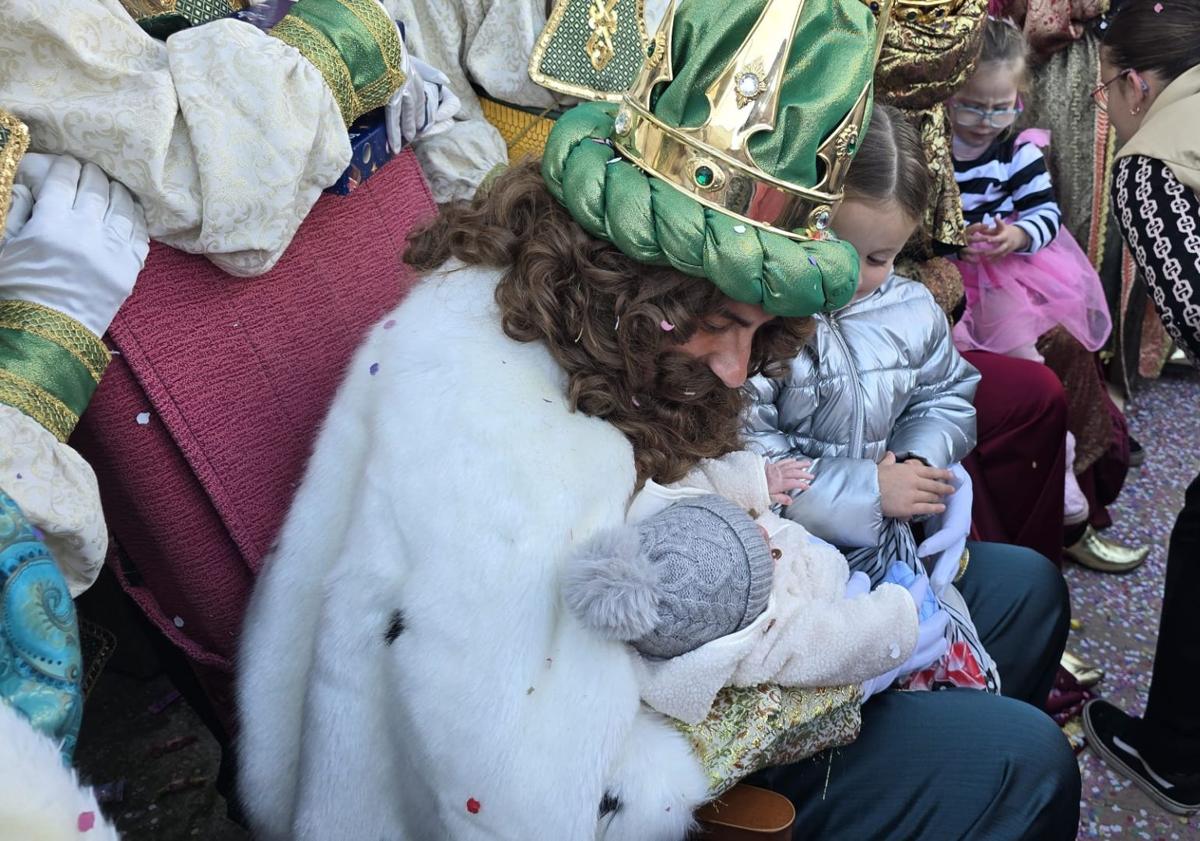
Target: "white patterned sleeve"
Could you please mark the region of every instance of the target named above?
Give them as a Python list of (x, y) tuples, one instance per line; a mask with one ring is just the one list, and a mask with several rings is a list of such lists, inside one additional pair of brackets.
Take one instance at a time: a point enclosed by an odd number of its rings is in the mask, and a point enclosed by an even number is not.
[(323, 189), (333, 183), (349, 163), (350, 147), (340, 110), (318, 70), (293, 48), (249, 24), (228, 19), (176, 33), (164, 44), (144, 33), (117, 0), (0, 0), (0, 101), (30, 127), (32, 150), (68, 154), (96, 164), (138, 196), (144, 208), (151, 237), (186, 251), (203, 254), (231, 275), (248, 276), (266, 272), (278, 259)]
[(1112, 200), (1119, 226), (1149, 291), (1151, 299), (1167, 331), (1195, 364), (1200, 366), (1200, 200), (1195, 192), (1178, 181), (1168, 166), (1158, 160), (1142, 156), (1132, 156), (1119, 159), (1115, 168), (1112, 189)]

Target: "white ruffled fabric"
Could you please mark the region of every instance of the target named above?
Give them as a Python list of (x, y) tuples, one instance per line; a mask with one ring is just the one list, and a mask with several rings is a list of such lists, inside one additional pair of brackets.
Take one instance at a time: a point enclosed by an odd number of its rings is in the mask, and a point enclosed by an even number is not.
[(89, 588), (99, 574), (107, 551), (108, 539), (96, 478), (90, 466), (76, 451), (59, 441), (41, 425), (14, 408), (0, 404), (0, 486), (20, 507), (30, 522), (44, 533), (46, 546), (50, 549), (74, 598)]
[(0, 102), (30, 127), (32, 151), (64, 153), (95, 163), (141, 199), (151, 237), (186, 251), (203, 254), (231, 275), (252, 276), (269, 270), (279, 258), (323, 189), (336, 181), (350, 161), (349, 140), (340, 111), (320, 74), (298, 51), (246, 23), (225, 19), (174, 34), (165, 44), (148, 36), (115, 0), (0, 0)]

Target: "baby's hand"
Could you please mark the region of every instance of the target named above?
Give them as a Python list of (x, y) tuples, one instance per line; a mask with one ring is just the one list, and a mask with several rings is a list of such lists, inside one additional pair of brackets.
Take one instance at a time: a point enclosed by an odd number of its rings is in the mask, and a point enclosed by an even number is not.
[(815, 476), (807, 470), (811, 467), (811, 461), (799, 461), (792, 459), (786, 459), (776, 462), (767, 462), (766, 467), (766, 476), (769, 493), (773, 502), (777, 504), (788, 505), (792, 500), (789, 492), (794, 490), (803, 491), (808, 489)]
[(915, 459), (898, 464), (893, 453), (888, 452), (878, 466), (878, 480), (880, 489), (882, 513), (885, 517), (908, 520), (915, 516), (942, 513), (946, 508), (941, 499), (954, 493), (955, 488), (951, 483), (952, 475), (950, 471), (929, 467)]

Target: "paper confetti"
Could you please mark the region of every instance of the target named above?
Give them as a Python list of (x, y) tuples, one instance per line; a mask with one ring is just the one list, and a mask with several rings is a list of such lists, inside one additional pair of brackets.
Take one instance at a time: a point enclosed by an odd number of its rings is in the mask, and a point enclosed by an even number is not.
[(95, 813), (92, 811), (86, 811), (79, 814), (77, 822), (77, 829), (81, 832), (86, 832), (91, 830), (95, 825)]
[(142, 412), (136, 415), (136, 422), (140, 425), (148, 425), (151, 417), (149, 412)]
[(377, 362), (370, 364), (369, 371), (370, 375), (373, 376), (377, 374), (380, 368), (380, 364)]
[[(1199, 405), (1200, 375), (1182, 376), (1167, 376), (1141, 385), (1127, 413), (1132, 434), (1146, 445), (1146, 465), (1131, 470), (1118, 500), (1108, 509), (1115, 522), (1104, 537), (1128, 545), (1148, 544), (1152, 550), (1144, 565), (1125, 576), (1106, 575), (1069, 563), (1063, 568), (1071, 596), (1073, 612), (1083, 620), (1083, 631), (1070, 634), (1068, 649), (1086, 662), (1105, 669), (1107, 676), (1096, 690), (1133, 716), (1143, 713), (1153, 665), (1165, 569), (1167, 541), (1182, 503), (1183, 491), (1200, 471), (1200, 455), (1185, 443), (1200, 440), (1200, 416), (1178, 407)], [(1088, 749), (1078, 755), (1083, 784), (1078, 839), (1140, 837), (1155, 839), (1200, 839), (1200, 816), (1182, 820), (1161, 810), (1124, 776), (1118, 774)], [(1127, 819), (1144, 808), (1146, 825), (1135, 831)]]
[(388, 319), (383, 325), (383, 329), (388, 330), (392, 329), (396, 325), (396, 321), (393, 319)]
[(473, 814), (478, 814), (481, 808), (480, 802), (474, 798), (468, 798), (466, 805), (467, 811)]
[(660, 321), (660, 328), (664, 331), (669, 332), (675, 330), (675, 325), (664, 319), (665, 320)]

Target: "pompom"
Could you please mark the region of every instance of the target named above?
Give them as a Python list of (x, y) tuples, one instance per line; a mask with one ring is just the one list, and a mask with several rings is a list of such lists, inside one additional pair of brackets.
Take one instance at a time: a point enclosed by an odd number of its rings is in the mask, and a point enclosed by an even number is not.
[(642, 548), (638, 530), (631, 527), (621, 527), (600, 532), (572, 554), (568, 559), (563, 584), (565, 602), (582, 622), (610, 639), (632, 641), (642, 638), (657, 626), (660, 585), (658, 571)]

